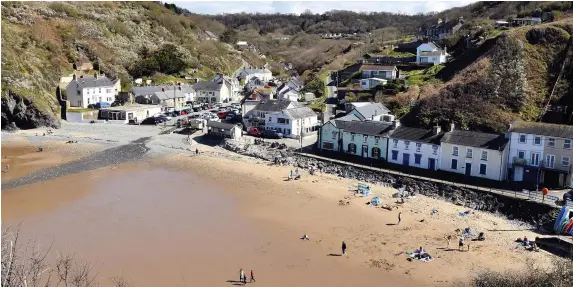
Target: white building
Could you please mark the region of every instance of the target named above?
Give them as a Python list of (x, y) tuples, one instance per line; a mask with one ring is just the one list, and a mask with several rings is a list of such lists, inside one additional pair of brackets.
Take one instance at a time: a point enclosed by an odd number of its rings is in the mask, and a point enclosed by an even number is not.
[(361, 102), (352, 102), (346, 104), (345, 109), (348, 114), (353, 114), (360, 120), (375, 120), (382, 121), (384, 116), (388, 116), (392, 117), (392, 119), (383, 120), (386, 121), (393, 121), (393, 118), (390, 114), (390, 110), (381, 103)]
[(273, 77), (272, 76), (272, 72), (266, 68), (260, 69), (245, 68), (241, 70), (240, 70), (237, 76), (240, 79), (249, 79), (253, 77), (258, 77), (261, 81), (266, 82), (270, 81)]
[(398, 70), (396, 66), (389, 66), (371, 65), (363, 64), (360, 69), (362, 72), (362, 77), (363, 79), (368, 78), (377, 78), (390, 80), (392, 79), (396, 79), (397, 77)]
[(417, 47), (416, 62), (421, 63), (427, 63), (442, 64), (446, 62), (449, 55), (446, 50), (441, 48), (432, 42), (424, 43)]
[(318, 123), (317, 114), (311, 109), (307, 107), (301, 107), (297, 108), (285, 109), (283, 110), (266, 114), (266, 118), (265, 129), (271, 129), (283, 134), (286, 137), (295, 138), (299, 138), (300, 136), (304, 136), (318, 129)]
[(96, 76), (85, 77), (81, 76), (78, 79), (74, 74), (72, 81), (66, 86), (66, 97), (72, 107), (78, 107), (87, 108), (88, 105), (95, 104), (99, 102), (104, 102), (111, 103), (115, 101), (116, 89), (115, 82), (106, 77), (101, 75), (94, 75)]
[(573, 186), (571, 171), (571, 162), (573, 159), (573, 126), (519, 121), (512, 124), (509, 131), (509, 136), (510, 140), (508, 165), (509, 179), (515, 182), (521, 182), (530, 186), (546, 187), (550, 188), (555, 187), (569, 187)]
[(190, 85), (184, 84), (178, 84), (180, 85), (158, 86), (148, 86), (134, 87), (130, 90), (137, 102), (137, 99), (148, 99), (152, 97), (156, 92), (160, 92), (164, 91), (167, 92), (177, 90), (181, 91), (185, 97), (185, 101), (195, 101), (196, 96), (196, 92)]
[(192, 86), (196, 93), (196, 100), (199, 102), (206, 103), (229, 102), (232, 98), (232, 94), (229, 83), (225, 84), (224, 81), (217, 82), (211, 81), (201, 81)]
[(360, 80), (360, 84), (362, 89), (369, 89), (373, 88), (378, 85), (386, 85), (388, 81), (386, 79), (374, 78), (365, 78), (367, 79), (362, 79)]
[[(267, 119), (267, 114), (279, 112), (284, 110), (297, 108), (296, 102), (284, 100), (267, 100), (265, 101), (260, 101), (252, 108), (245, 112), (244, 117), (245, 123), (247, 127), (253, 126), (256, 127), (265, 128)], [(245, 101), (245, 105), (248, 102), (255, 103), (252, 101)]]
[(443, 134), (440, 127), (435, 127), (432, 129), (425, 129), (400, 126), (399, 122), (395, 121), (396, 128), (390, 133), (388, 141), (388, 153), (387, 158), (390, 163), (426, 169), (435, 170), (439, 169), (440, 165), (441, 152), (440, 141)]
[(469, 131), (453, 130), (453, 126), (451, 126), (452, 131), (445, 133), (441, 141), (441, 159), (440, 170), (462, 174), (469, 176), (499, 181), (505, 180), (507, 172), (508, 146), (508, 139), (503, 135), (485, 133)]

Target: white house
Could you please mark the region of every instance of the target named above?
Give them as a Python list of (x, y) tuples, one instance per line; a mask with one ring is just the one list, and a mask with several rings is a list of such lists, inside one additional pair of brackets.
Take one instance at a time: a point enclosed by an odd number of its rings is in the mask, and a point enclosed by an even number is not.
[(185, 101), (195, 101), (196, 93), (192, 86), (185, 84), (178, 84), (180, 85), (160, 86), (148, 86), (134, 87), (130, 90), (134, 96), (137, 102), (143, 103), (142, 100), (137, 100), (138, 99), (148, 99), (152, 96), (157, 92), (165, 91), (166, 92), (177, 90), (181, 91), (185, 97)]
[(232, 95), (229, 83), (225, 84), (224, 81), (217, 82), (211, 81), (201, 81), (192, 86), (196, 94), (196, 101), (206, 103), (228, 102), (232, 99)]
[(226, 86), (230, 93), (229, 97), (227, 101), (231, 102), (237, 102), (241, 100), (242, 98), (241, 93), (241, 89), (239, 81), (237, 79), (226, 76), (222, 74), (218, 74), (210, 81), (215, 82)]
[(116, 91), (115, 83), (104, 75), (96, 75), (88, 77), (81, 76), (78, 79), (74, 74), (72, 81), (66, 86), (66, 97), (72, 107), (79, 107), (86, 108), (91, 104), (95, 104), (99, 102), (105, 102), (112, 103), (115, 99)]
[(421, 63), (427, 63), (442, 64), (446, 62), (449, 55), (446, 50), (446, 48), (443, 49), (438, 46), (432, 42), (424, 43), (417, 47), (416, 62)]
[(237, 76), (240, 79), (249, 79), (253, 77), (258, 77), (261, 81), (266, 82), (270, 81), (273, 77), (272, 76), (272, 72), (269, 70), (265, 68), (261, 69), (243, 68), (245, 69), (240, 70)]
[(276, 112), (266, 114), (267, 121), (266, 119), (265, 129), (275, 130), (282, 134), (286, 137), (295, 138), (303, 137), (318, 129), (318, 125), (317, 114), (311, 109), (306, 107), (286, 109)]
[(267, 100), (265, 101), (259, 101), (256, 106), (245, 112), (244, 117), (246, 126), (253, 126), (263, 128), (266, 126), (267, 114), (278, 112), (289, 109), (297, 108), (296, 102), (285, 100)]
[(303, 86), (304, 88), (304, 83), (299, 79), (297, 77), (293, 77), (288, 81), (277, 88), (277, 99), (292, 100), (290, 101), (298, 100), (300, 97)]
[(507, 172), (508, 146), (509, 140), (503, 135), (485, 133), (469, 131), (453, 130), (453, 125), (450, 131), (445, 133), (441, 140), (441, 151), (440, 170), (468, 175), (469, 176), (499, 181), (505, 180)]
[(369, 89), (373, 88), (378, 85), (386, 85), (388, 81), (386, 79), (374, 78), (365, 78), (367, 79), (362, 79), (360, 80), (360, 84), (362, 89)]
[[(390, 115), (390, 110), (381, 103), (361, 102), (352, 102), (346, 104), (345, 109), (348, 114), (353, 114), (360, 120), (375, 120), (382, 121), (385, 116), (389, 116), (394, 117)], [(393, 117), (392, 119), (384, 121), (393, 121)]]
[(389, 66), (371, 65), (363, 64), (360, 69), (362, 73), (362, 77), (363, 79), (372, 78), (377, 78), (390, 80), (391, 79), (396, 79), (397, 77), (398, 70), (396, 66)]
[(388, 162), (407, 166), (411, 166), (424, 169), (435, 170), (439, 169), (440, 165), (441, 152), (440, 141), (443, 135), (440, 127), (435, 127), (431, 129), (414, 128), (410, 127), (400, 126), (399, 121), (395, 121), (396, 128), (389, 134), (388, 145)]
[(510, 140), (508, 165), (509, 179), (515, 182), (522, 182), (530, 186), (547, 187), (569, 187), (573, 186), (571, 171), (571, 162), (573, 159), (573, 126), (531, 122), (517, 121), (510, 126), (509, 133)]
[(245, 89), (247, 93), (252, 93), (255, 89), (259, 88), (263, 88), (266, 84), (266, 83), (262, 81), (258, 78), (253, 76), (253, 77), (250, 78), (245, 85)]

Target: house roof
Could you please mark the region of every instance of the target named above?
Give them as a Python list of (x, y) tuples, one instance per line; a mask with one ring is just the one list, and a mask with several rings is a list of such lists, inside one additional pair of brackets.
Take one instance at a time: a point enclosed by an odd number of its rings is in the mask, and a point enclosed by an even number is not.
[[(339, 122), (359, 121), (361, 120), (356, 116), (353, 114), (348, 114), (342, 117), (333, 119), (328, 122), (331, 122), (334, 126), (339, 127)], [(340, 126), (343, 126), (344, 124), (343, 122)]]
[(364, 64), (361, 66), (361, 70), (369, 70), (386, 71), (394, 71), (396, 68), (396, 66), (388, 66), (370, 65), (364, 65)]
[(486, 149), (497, 150), (503, 150), (508, 142), (504, 135), (485, 133), (471, 131), (457, 130), (453, 130), (455, 131), (445, 133), (441, 140), (441, 142), (464, 146), (477, 147)]
[(294, 102), (287, 100), (268, 100), (266, 101), (262, 101), (253, 108), (254, 110), (265, 111), (269, 111), (273, 112), (285, 110), (289, 105)]
[(335, 119), (337, 127), (344, 130), (344, 131), (359, 134), (378, 136), (382, 136), (387, 134), (391, 131), (392, 123), (376, 121), (365, 121), (351, 120), (349, 121), (341, 120), (342, 118), (338, 119)]
[(249, 84), (261, 86), (264, 86), (265, 84), (264, 82), (257, 77), (255, 76), (254, 76), (246, 83)]
[(150, 95), (155, 93), (156, 92), (161, 92), (163, 88), (166, 91), (171, 91), (180, 87), (181, 87), (181, 91), (184, 93), (193, 93), (194, 91), (193, 87), (184, 84), (180, 86), (176, 85), (166, 86), (151, 86), (133, 87), (131, 91), (135, 96), (144, 95)]
[(428, 43), (423, 43), (418, 46), (419, 47), (424, 44), (426, 44), (430, 45), (432, 49), (436, 49), (439, 50), (442, 48), (433, 42), (426, 42)]
[(221, 90), (222, 82), (206, 81), (199, 81), (201, 82), (197, 82), (193, 87), (194, 90), (199, 91), (219, 91)]
[(161, 100), (165, 100), (177, 98), (185, 98), (185, 96), (181, 91), (177, 90), (172, 90), (168, 91), (163, 91), (155, 92), (154, 95), (155, 95)]
[(391, 111), (390, 110), (380, 103), (351, 103), (354, 107), (354, 109), (364, 117), (367, 119), (373, 118), (371, 117), (380, 115), (387, 114)]
[(207, 124), (208, 127), (213, 127), (223, 129), (227, 129), (229, 130), (237, 126), (237, 124), (226, 123), (214, 121), (209, 121)]
[(440, 133), (436, 135), (432, 133), (432, 129), (412, 128), (413, 127), (398, 126), (390, 135), (390, 139), (397, 139), (411, 141), (427, 143), (435, 144), (439, 145), (442, 137), (444, 133)]
[(113, 82), (108, 78), (104, 76), (98, 76), (97, 80), (95, 77), (91, 76), (89, 77), (77, 78), (76, 80), (72, 80), (69, 85), (75, 83), (77, 83), (79, 89), (88, 88), (110, 87), (114, 86)]
[(300, 108), (295, 108), (283, 110), (282, 112), (290, 118), (293, 119), (299, 119), (318, 116), (317, 115), (313, 110), (308, 107), (298, 107)]
[(510, 132), (547, 136), (573, 139), (573, 126), (569, 125), (565, 125), (544, 123), (535, 122), (517, 121), (510, 126)]

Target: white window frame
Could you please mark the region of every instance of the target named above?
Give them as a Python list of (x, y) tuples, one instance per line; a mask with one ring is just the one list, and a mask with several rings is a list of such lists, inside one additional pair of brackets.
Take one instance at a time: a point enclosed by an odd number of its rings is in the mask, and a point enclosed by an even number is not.
[[(533, 145), (541, 145), (542, 143), (542, 141), (541, 136), (534, 136), (533, 143)], [(536, 143), (536, 140), (539, 139), (539, 143)]]
[(459, 154), (459, 147), (455, 146), (453, 146), (452, 153), (453, 156), (458, 156)]
[[(523, 134), (519, 134), (518, 137), (518, 142), (521, 143), (527, 143), (527, 135)], [(524, 140), (522, 142), (522, 136)]]
[(355, 134), (353, 133), (351, 133), (351, 141), (354, 142), (355, 136)]
[(548, 138), (548, 147), (555, 147), (555, 138)]
[[(550, 168), (554, 168), (555, 167), (555, 163), (556, 159), (555, 155), (549, 154), (546, 155), (545, 165)], [(551, 158), (553, 159), (553, 163), (551, 163), (549, 159)]]
[(369, 136), (365, 135), (363, 137), (363, 142), (366, 143), (368, 138), (368, 137)]
[[(532, 152), (530, 155), (530, 165), (535, 166), (539, 166), (540, 160), (542, 160), (541, 157), (541, 153), (537, 152)], [(534, 155), (537, 155), (537, 163), (532, 159), (534, 159)]]
[(565, 139), (563, 144), (563, 148), (566, 149), (571, 149), (571, 139)]
[(392, 147), (397, 148), (398, 144), (399, 141), (397, 139), (393, 139), (393, 142), (394, 146)]
[(421, 150), (422, 144), (420, 143), (416, 143), (416, 152), (421, 152)]
[(334, 131), (332, 133), (332, 139), (337, 139), (337, 133), (338, 132)]
[(377, 137), (376, 135), (375, 140), (375, 145), (378, 145), (379, 143), (380, 137)]
[(435, 155), (439, 154), (438, 153), (439, 146), (435, 145), (432, 146), (433, 150), (433, 154)]
[(473, 149), (471, 148), (467, 148), (466, 151), (466, 158), (468, 158), (472, 159), (473, 157)]
[[(520, 159), (525, 159), (526, 157), (526, 151), (520, 150), (518, 150), (517, 153), (517, 158)], [(523, 152), (523, 157), (521, 157), (519, 156), (521, 152), (522, 154)]]
[(405, 150), (409, 150), (410, 141), (404, 141), (405, 146)]
[(487, 161), (488, 159), (488, 152), (486, 151), (482, 151), (480, 159), (484, 161)]
[(561, 165), (564, 166), (570, 166), (570, 158), (568, 157), (563, 156), (561, 159)]

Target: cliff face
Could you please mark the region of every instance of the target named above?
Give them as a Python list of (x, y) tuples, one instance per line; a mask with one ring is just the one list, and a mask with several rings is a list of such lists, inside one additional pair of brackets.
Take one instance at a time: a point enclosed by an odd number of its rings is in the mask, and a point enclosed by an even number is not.
[(1, 112), (2, 130), (28, 129), (40, 127), (48, 127), (59, 128), (60, 124), (59, 119), (55, 117), (53, 113), (49, 112), (45, 109), (40, 108), (32, 101), (28, 98), (19, 95), (9, 90), (7, 96), (2, 96), (1, 103)]
[[(459, 57), (452, 66), (461, 67), (458, 71), (447, 70), (447, 65), (444, 70), (453, 75), (444, 86), (418, 103), (406, 117), (408, 121), (422, 125), (446, 124), (452, 121), (466, 128), (494, 132), (503, 132), (510, 122), (517, 118), (536, 121), (546, 115), (546, 105), (570, 105), (573, 100), (571, 61), (567, 55), (571, 47), (571, 35), (573, 31), (573, 21), (569, 20), (528, 27), (512, 29), (494, 38), (485, 41), (480, 48)], [(467, 63), (460, 65), (465, 59)], [(569, 106), (569, 113), (573, 106)], [(475, 53), (481, 53), (477, 57)]]
[[(42, 125), (55, 126), (44, 115), (57, 121), (59, 117), (59, 105), (54, 92), (59, 83), (59, 77), (73, 73), (73, 63), (91, 62), (94, 68), (109, 76), (120, 78), (123, 84), (131, 83), (132, 79), (129, 70), (132, 65), (148, 54), (168, 44), (173, 44), (182, 56), (185, 69), (169, 75), (157, 74), (151, 75), (156, 83), (161, 79), (179, 80), (186, 75), (197, 77), (209, 77), (217, 73), (230, 73), (241, 66), (240, 56), (228, 49), (227, 45), (217, 41), (208, 41), (203, 36), (207, 30), (220, 35), (225, 27), (221, 24), (197, 15), (187, 16), (177, 14), (166, 8), (160, 2), (2, 2), (2, 111), (3, 119), (14, 120), (9, 123), (2, 123), (2, 128), (14, 125), (22, 129)], [(4, 111), (5, 107), (16, 107), (16, 112), (12, 109)], [(29, 120), (24, 120), (22, 116), (29, 116)], [(88, 71), (91, 75), (95, 71)]]

